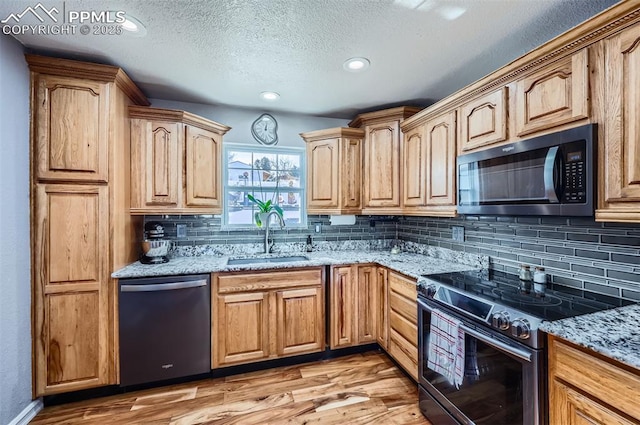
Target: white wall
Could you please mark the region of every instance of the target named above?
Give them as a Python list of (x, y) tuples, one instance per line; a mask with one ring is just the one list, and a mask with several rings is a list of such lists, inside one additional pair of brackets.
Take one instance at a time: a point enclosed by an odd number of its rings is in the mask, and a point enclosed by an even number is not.
[(304, 142), (299, 135), (299, 133), (335, 127), (347, 126), (349, 120), (274, 112), (270, 112), (267, 107), (263, 110), (255, 110), (236, 108), (225, 106), (216, 106), (156, 99), (150, 99), (153, 107), (185, 110), (228, 126), (233, 127), (224, 137), (224, 143), (238, 143), (259, 146), (263, 146), (256, 141), (251, 134), (251, 124), (263, 113), (270, 113), (278, 123), (278, 142), (276, 146), (283, 147), (304, 147)]
[(6, 35), (0, 35), (0, 226), (0, 331), (0, 424), (9, 424), (31, 401), (31, 339), (30, 294), (29, 166), (29, 71), (23, 55), (23, 48), (16, 40)]

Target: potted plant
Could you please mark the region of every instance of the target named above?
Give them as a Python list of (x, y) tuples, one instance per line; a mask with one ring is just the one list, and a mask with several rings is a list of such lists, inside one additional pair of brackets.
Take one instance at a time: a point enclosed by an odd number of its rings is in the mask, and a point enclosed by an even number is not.
[(273, 202), (273, 200), (262, 201), (255, 198), (253, 195), (250, 194), (246, 197), (258, 207), (258, 211), (254, 214), (255, 222), (258, 227), (262, 227), (263, 223), (267, 220), (267, 216), (270, 212), (275, 211), (282, 219), (283, 215), (283, 211), (281, 207)]

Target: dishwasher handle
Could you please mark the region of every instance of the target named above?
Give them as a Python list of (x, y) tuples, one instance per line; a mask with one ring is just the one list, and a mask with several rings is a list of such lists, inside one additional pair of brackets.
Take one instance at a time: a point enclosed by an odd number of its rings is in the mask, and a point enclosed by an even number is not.
[(145, 285), (127, 285), (125, 284), (121, 285), (121, 292), (153, 292), (173, 290), (186, 289), (207, 286), (207, 280), (195, 280), (193, 281), (187, 281), (166, 283)]

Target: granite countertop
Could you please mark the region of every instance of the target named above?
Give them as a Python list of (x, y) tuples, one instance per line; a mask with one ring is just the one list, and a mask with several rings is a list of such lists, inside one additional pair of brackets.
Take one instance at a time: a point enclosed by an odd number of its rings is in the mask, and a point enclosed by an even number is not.
[(546, 332), (636, 368), (640, 369), (640, 318), (640, 303), (613, 309), (550, 322), (543, 322), (541, 329)]
[[(193, 274), (232, 271), (249, 271), (321, 266), (375, 263), (417, 279), (419, 284), (423, 279), (420, 275), (477, 269), (487, 266), (480, 261), (476, 264), (467, 260), (467, 264), (454, 261), (458, 258), (449, 257), (442, 255), (438, 258), (422, 254), (402, 252), (397, 254), (393, 254), (387, 251), (336, 251), (302, 252), (281, 254), (233, 256), (207, 256), (179, 257), (173, 258), (167, 263), (156, 265), (148, 265), (136, 262), (112, 273), (112, 278), (131, 278)], [(245, 265), (227, 265), (228, 258), (264, 258), (284, 256), (303, 255), (309, 257), (308, 261), (295, 261), (283, 263), (257, 263)]]

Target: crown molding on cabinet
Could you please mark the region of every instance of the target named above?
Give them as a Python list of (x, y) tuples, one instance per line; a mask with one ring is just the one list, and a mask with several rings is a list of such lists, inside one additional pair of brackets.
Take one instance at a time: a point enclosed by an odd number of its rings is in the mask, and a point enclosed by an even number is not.
[(105, 82), (113, 82), (128, 96), (130, 100), (136, 104), (149, 106), (150, 102), (142, 92), (121, 68), (114, 66), (64, 59), (42, 56), (38, 55), (26, 54), (25, 57), (31, 71), (32, 72), (65, 77), (72, 77)]

